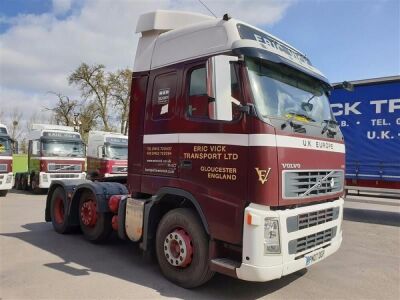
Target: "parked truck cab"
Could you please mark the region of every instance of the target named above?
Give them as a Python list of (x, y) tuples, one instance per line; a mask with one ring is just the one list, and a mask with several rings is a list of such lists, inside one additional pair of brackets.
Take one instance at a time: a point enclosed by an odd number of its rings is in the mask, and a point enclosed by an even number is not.
[(85, 166), (85, 146), (79, 133), (74, 131), (74, 127), (46, 124), (33, 124), (28, 136), (28, 173), (16, 173), (16, 186), (20, 189), (29, 189), (34, 192), (38, 192), (43, 189), (48, 189), (53, 181), (57, 179), (83, 179), (86, 177)]
[(0, 124), (0, 196), (2, 197), (6, 196), (8, 190), (12, 188), (13, 183), (12, 160), (12, 140), (8, 134), (7, 128), (4, 124)]
[(87, 171), (89, 179), (102, 179), (110, 177), (127, 176), (128, 141), (128, 137), (120, 133), (107, 132), (101, 131), (90, 131), (88, 136), (87, 159)]
[[(46, 217), (58, 232), (65, 233), (71, 225), (80, 224), (85, 237), (93, 242), (104, 239), (112, 228), (123, 238), (138, 242), (143, 250), (150, 253), (153, 248), (162, 272), (170, 281), (187, 288), (196, 287), (210, 279), (215, 272), (250, 281), (266, 281), (276, 279), (312, 265), (336, 252), (342, 241), (344, 158), (345, 148), (343, 138), (330, 109), (327, 96), (331, 88), (328, 81), (301, 52), (265, 31), (229, 17), (218, 18), (183, 12), (159, 11), (141, 15), (135, 31), (141, 34), (135, 60), (130, 103), (128, 170), (127, 189), (118, 183), (54, 182), (49, 191)], [(61, 202), (69, 213), (64, 219), (57, 219), (57, 204)]]

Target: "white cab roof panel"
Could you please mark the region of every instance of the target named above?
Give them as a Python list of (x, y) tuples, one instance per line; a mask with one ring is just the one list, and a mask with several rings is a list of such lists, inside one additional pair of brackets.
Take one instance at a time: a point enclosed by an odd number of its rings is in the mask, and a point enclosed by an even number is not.
[[(135, 60), (134, 72), (146, 71), (189, 60), (210, 55), (227, 52), (237, 48), (241, 48), (248, 47), (262, 49), (278, 55), (316, 74), (323, 76), (321, 72), (311, 65), (305, 55), (293, 47), (276, 37), (262, 30), (238, 20), (232, 19), (225, 21), (221, 18), (217, 18), (191, 13), (171, 11), (158, 11), (140, 16), (136, 31), (142, 33), (142, 37), (140, 38)], [(240, 35), (238, 28), (238, 24), (251, 29), (261, 34), (248, 39)]]

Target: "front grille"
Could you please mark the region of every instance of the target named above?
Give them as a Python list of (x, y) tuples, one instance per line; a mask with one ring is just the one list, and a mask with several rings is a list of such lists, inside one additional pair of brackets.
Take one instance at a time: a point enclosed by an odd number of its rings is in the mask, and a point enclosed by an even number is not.
[(80, 176), (80, 174), (52, 174), (51, 173), (50, 178), (55, 179), (60, 179), (60, 178), (64, 179), (75, 178), (79, 178)]
[(113, 166), (112, 169), (112, 173), (127, 173), (127, 166)]
[(336, 235), (337, 228), (335, 225), (335, 227), (309, 235), (308, 236), (292, 240), (288, 243), (289, 250), (289, 254), (297, 254), (316, 247), (325, 243), (327, 243), (331, 241)]
[(303, 198), (312, 197), (341, 192), (343, 190), (344, 174), (343, 170), (310, 170), (306, 171), (283, 171), (283, 198)]
[(57, 172), (74, 171), (81, 171), (82, 167), (82, 165), (80, 164), (48, 164), (48, 171), (51, 172)]
[(335, 208), (330, 208), (311, 212), (297, 215), (297, 216), (288, 217), (286, 220), (288, 233), (318, 225), (338, 219), (339, 213), (339, 207), (333, 207)]
[(6, 172), (7, 170), (7, 164), (0, 164), (0, 172)]

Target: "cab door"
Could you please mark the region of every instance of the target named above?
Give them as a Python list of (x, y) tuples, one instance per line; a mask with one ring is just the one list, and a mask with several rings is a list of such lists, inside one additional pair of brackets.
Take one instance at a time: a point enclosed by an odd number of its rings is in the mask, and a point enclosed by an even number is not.
[(180, 146), (179, 161), (180, 182), (184, 189), (192, 193), (200, 205), (207, 219), (212, 237), (237, 244), (241, 243), (242, 238), (243, 216), (244, 206), (247, 200), (247, 180), (248, 138), (245, 117), (239, 110), (239, 102), (243, 102), (239, 76), (239, 65), (231, 65), (231, 93), (234, 98), (232, 104), (232, 121), (226, 121), (214, 120), (210, 118), (211, 112), (210, 100), (207, 94), (206, 79), (206, 61), (200, 61), (185, 66), (183, 78), (183, 89), (182, 94), (185, 106), (182, 112), (182, 121), (179, 139)]

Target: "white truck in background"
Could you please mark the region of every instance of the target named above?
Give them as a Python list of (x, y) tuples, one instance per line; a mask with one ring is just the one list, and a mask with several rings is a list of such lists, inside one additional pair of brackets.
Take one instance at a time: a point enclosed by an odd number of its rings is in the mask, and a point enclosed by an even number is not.
[(16, 173), (16, 189), (31, 190), (36, 193), (48, 188), (53, 180), (58, 179), (82, 179), (86, 178), (85, 165), (85, 146), (79, 133), (74, 131), (74, 127), (46, 124), (33, 124), (28, 136), (28, 172)]
[(105, 178), (114, 177), (127, 176), (128, 141), (128, 137), (120, 133), (100, 131), (91, 131), (88, 136), (87, 159), (87, 169), (88, 177), (93, 180), (100, 180)]
[(13, 184), (12, 159), (13, 161), (12, 155), (13, 151), (12, 150), (12, 144), (13, 142), (11, 138), (8, 133), (7, 127), (4, 124), (0, 124), (0, 197), (6, 196), (8, 190), (12, 188)]

